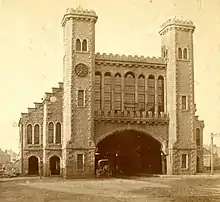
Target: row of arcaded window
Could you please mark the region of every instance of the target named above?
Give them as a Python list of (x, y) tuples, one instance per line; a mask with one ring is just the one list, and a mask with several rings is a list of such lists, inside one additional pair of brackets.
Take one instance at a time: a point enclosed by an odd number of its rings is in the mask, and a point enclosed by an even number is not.
[(87, 40), (85, 39), (81, 42), (80, 38), (79, 40), (78, 38), (76, 41), (76, 51), (87, 51), (88, 47), (87, 46)]
[[(48, 143), (53, 143), (60, 144), (61, 142), (61, 124), (59, 122), (55, 124), (55, 128), (54, 127), (54, 123), (52, 122), (51, 121), (48, 125)], [(55, 131), (53, 130), (55, 129)], [(55, 136), (54, 135), (55, 132)]]
[(188, 58), (188, 53), (187, 48), (185, 48), (183, 49), (179, 47), (178, 50), (178, 59), (182, 59), (187, 60)]
[[(61, 143), (61, 125), (58, 121), (55, 126), (55, 137), (54, 134), (54, 125), (51, 121), (48, 125), (48, 142), (50, 143), (54, 143), (58, 144)], [(34, 125), (34, 127), (30, 124), (28, 124), (27, 127), (27, 144), (40, 144), (40, 128), (39, 124)]]
[[(28, 124), (27, 127), (27, 144), (39, 144), (40, 142), (40, 128), (39, 124), (34, 125), (34, 127), (30, 124)], [(33, 136), (34, 134), (34, 139), (32, 138)]]
[[(101, 72), (95, 72), (95, 107), (98, 111), (101, 107), (101, 102), (105, 101), (104, 102), (104, 109), (108, 110), (122, 110), (122, 94), (123, 92), (124, 104), (124, 109), (130, 110), (134, 110), (150, 111), (155, 112), (155, 102), (156, 104), (155, 95), (156, 91), (157, 93), (158, 112), (164, 112), (164, 79), (162, 75), (157, 78), (156, 79), (154, 75), (150, 75), (146, 80), (144, 75), (142, 74), (138, 76), (137, 83), (136, 82), (135, 76), (133, 72), (129, 72), (125, 74), (124, 79), (124, 84), (120, 72), (113, 75), (109, 72), (104, 73), (104, 82), (102, 85), (102, 77)], [(104, 92), (101, 91), (102, 87), (104, 88)], [(136, 92), (137, 94), (137, 101), (136, 98)], [(114, 105), (114, 109), (113, 109), (112, 105)], [(104, 94), (102, 97), (102, 92)], [(147, 98), (145, 97), (147, 93)], [(124, 90), (122, 93), (122, 89)]]

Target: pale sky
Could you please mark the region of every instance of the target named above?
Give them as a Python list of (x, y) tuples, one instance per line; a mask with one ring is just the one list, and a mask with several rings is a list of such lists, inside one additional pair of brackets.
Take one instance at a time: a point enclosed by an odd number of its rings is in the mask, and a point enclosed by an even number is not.
[[(220, 132), (220, 62), (220, 0), (214, 0), (140, 0), (136, 1), (132, 0), (81, 0), (80, 6), (86, 9), (91, 9), (95, 10), (99, 18), (96, 24), (96, 52), (133, 55), (155, 56), (159, 57), (161, 52), (160, 45), (160, 36), (158, 33), (160, 25), (170, 17), (176, 16), (181, 19), (192, 20), (196, 27), (194, 34), (195, 95), (198, 117), (204, 120), (206, 126), (204, 132), (204, 143), (209, 144), (209, 134), (212, 132)], [(61, 20), (65, 12), (68, 7), (77, 7), (79, 0), (4, 0), (0, 0), (0, 52), (1, 56), (0, 63), (1, 70), (0, 79), (0, 93), (1, 97), (0, 104), (1, 109), (0, 124), (0, 148), (11, 148), (15, 151), (18, 151), (18, 147), (19, 129), (13, 125), (18, 122), (21, 112), (26, 112), (28, 107), (33, 107), (35, 102), (40, 102), (45, 92), (50, 92), (52, 87), (57, 87), (59, 81), (62, 81), (63, 75), (63, 68), (62, 64), (63, 52)], [(214, 142), (220, 145), (220, 138), (216, 138)]]

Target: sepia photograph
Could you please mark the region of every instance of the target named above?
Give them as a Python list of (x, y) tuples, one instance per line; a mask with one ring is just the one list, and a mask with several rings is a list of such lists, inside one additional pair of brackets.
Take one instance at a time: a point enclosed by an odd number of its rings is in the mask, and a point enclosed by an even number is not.
[(0, 96), (0, 202), (50, 202), (105, 202), (174, 202), (193, 202), (220, 201), (220, 0), (137, 0), (104, 1), (98, 0), (37, 0), (0, 0)]

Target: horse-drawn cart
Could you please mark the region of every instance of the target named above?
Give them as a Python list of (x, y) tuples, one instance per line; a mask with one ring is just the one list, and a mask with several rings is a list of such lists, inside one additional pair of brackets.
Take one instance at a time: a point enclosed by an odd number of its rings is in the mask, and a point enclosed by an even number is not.
[(108, 178), (112, 176), (112, 171), (110, 167), (108, 159), (102, 159), (98, 161), (98, 165), (96, 171), (96, 175), (97, 179), (101, 177), (108, 177)]

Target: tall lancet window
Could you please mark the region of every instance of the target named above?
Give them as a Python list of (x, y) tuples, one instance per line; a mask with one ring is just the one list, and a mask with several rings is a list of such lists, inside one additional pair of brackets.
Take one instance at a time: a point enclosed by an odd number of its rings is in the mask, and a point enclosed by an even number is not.
[(54, 125), (51, 121), (48, 125), (48, 142), (50, 143), (54, 143)]
[(114, 106), (115, 110), (121, 110), (121, 100), (122, 102), (121, 98), (122, 94), (121, 95), (122, 91), (121, 78), (121, 76), (118, 72), (116, 75), (115, 73), (115, 80), (114, 84), (115, 82), (114, 97)]
[(95, 110), (100, 110), (101, 108), (101, 73), (99, 72), (95, 72), (95, 87), (94, 91), (95, 95)]
[(197, 146), (200, 146), (201, 144), (200, 131), (200, 129), (198, 127), (196, 130), (196, 142)]
[(32, 144), (32, 125), (30, 124), (28, 124), (27, 129), (27, 144)]
[(60, 144), (61, 142), (61, 125), (58, 121), (58, 123), (56, 123), (56, 144)]
[(107, 110), (111, 110), (112, 103), (110, 102), (112, 102), (112, 98), (111, 94), (112, 86), (111, 74), (108, 72), (107, 71), (104, 75), (104, 109)]
[(182, 59), (182, 49), (180, 48), (178, 48), (178, 59)]
[(40, 138), (40, 128), (38, 124), (37, 123), (34, 127), (34, 144), (39, 144), (40, 140), (39, 142)]
[(76, 42), (76, 51), (81, 51), (81, 43), (80, 39), (77, 39)]
[(148, 88), (147, 99), (148, 97), (147, 104), (147, 111), (149, 111), (154, 112), (155, 110), (155, 79), (153, 75), (150, 75), (148, 78)]
[(158, 112), (161, 113), (159, 112), (164, 112), (164, 80), (163, 76), (159, 76), (158, 79), (157, 86), (158, 84), (158, 91), (157, 89), (158, 97)]
[(125, 109), (130, 110), (134, 110), (135, 108), (135, 77), (133, 73), (132, 72), (128, 72), (125, 76), (125, 78), (124, 82), (126, 83), (124, 85), (125, 87), (124, 100), (125, 104), (124, 102)]
[(138, 97), (139, 109), (143, 111), (145, 110), (145, 79), (144, 75), (140, 75), (138, 79)]
[(187, 57), (187, 48), (184, 48), (183, 53), (183, 59), (185, 59), (186, 61)]
[(84, 39), (82, 43), (82, 51), (87, 51), (87, 40)]

